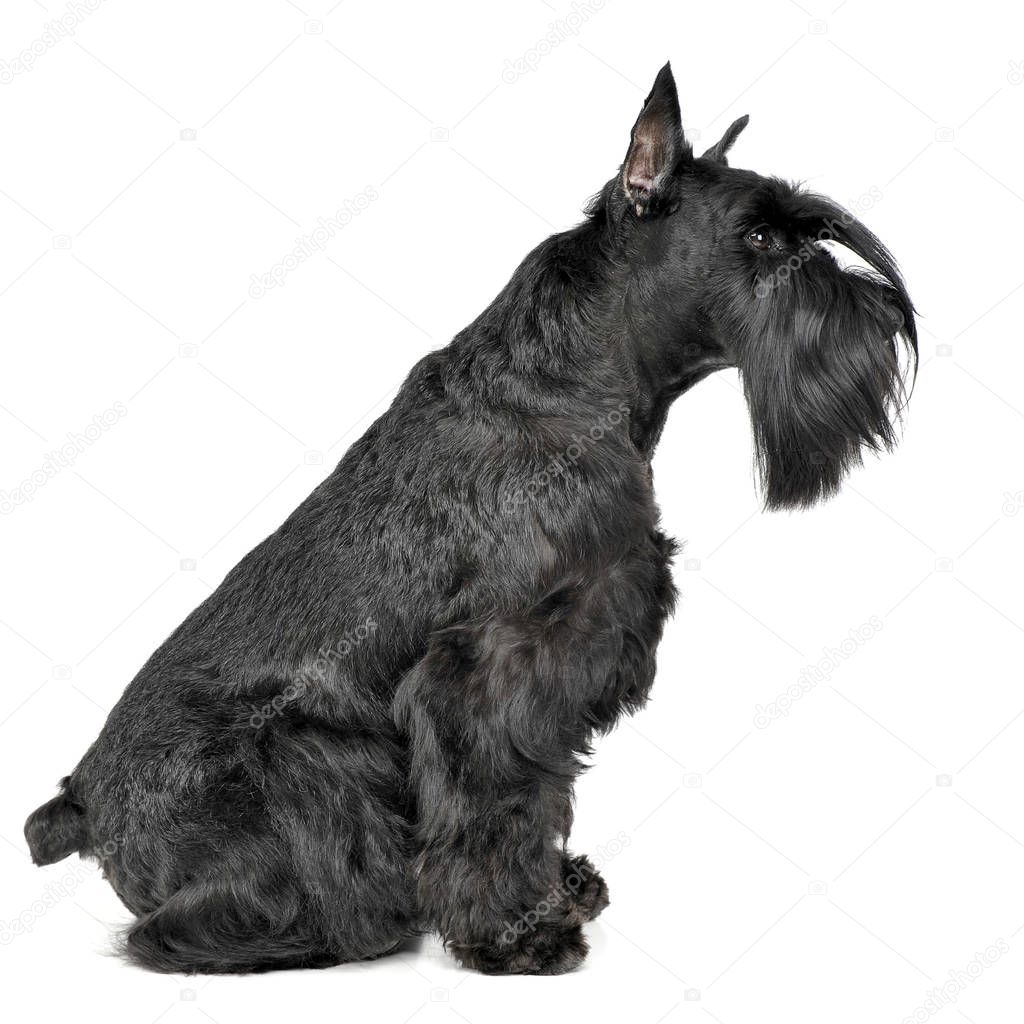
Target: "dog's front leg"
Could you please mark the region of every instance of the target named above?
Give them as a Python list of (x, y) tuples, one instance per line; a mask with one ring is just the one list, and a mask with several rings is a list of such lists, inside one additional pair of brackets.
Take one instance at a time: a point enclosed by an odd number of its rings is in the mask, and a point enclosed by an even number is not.
[(396, 697), (396, 712), (411, 744), (410, 773), (415, 795), (420, 848), (418, 890), (424, 925), (440, 932), (450, 950), (463, 964), (490, 973), (562, 973), (580, 964), (587, 950), (578, 919), (573, 917), (568, 893), (563, 893), (563, 844), (571, 823), (571, 787), (579, 768), (577, 753), (587, 742), (580, 710), (560, 692), (565, 664), (545, 638), (538, 616), (502, 617), (445, 630), (433, 639), (429, 652), (403, 682)]
[(415, 795), (419, 844), (419, 898), (425, 926), (438, 930), (462, 964), (490, 973), (562, 973), (579, 965), (587, 951), (580, 924), (594, 916), (608, 903), (605, 886), (586, 858), (571, 858), (564, 849), (572, 818), (572, 786), (593, 731), (608, 726), (617, 714), (642, 702), (653, 675), (654, 651), (672, 591), (658, 566), (653, 574), (642, 571), (658, 559), (611, 568), (599, 582), (556, 589), (528, 610), (467, 622), (435, 634), (426, 655), (400, 685), (395, 702), (396, 716), (410, 743), (410, 775)]

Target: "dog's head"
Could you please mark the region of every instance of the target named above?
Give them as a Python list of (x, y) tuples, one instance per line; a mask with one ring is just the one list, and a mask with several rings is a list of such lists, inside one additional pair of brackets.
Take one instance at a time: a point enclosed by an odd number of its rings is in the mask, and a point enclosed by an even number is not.
[[(679, 389), (718, 366), (738, 366), (744, 383), (766, 507), (806, 506), (835, 492), (848, 470), (860, 462), (863, 450), (889, 450), (896, 441), (894, 423), (904, 402), (906, 373), (916, 365), (917, 342), (913, 307), (895, 262), (883, 244), (861, 223), (833, 201), (780, 180), (728, 166), (727, 153), (747, 123), (746, 116), (735, 121), (717, 143), (697, 158), (684, 134), (674, 79), (668, 64), (660, 72), (636, 122), (620, 175), (605, 191), (604, 206), (624, 236), (628, 278), (625, 307), (638, 344), (647, 345), (664, 377), (679, 376)], [(830, 249), (837, 244), (854, 254), (864, 267), (843, 267)]]

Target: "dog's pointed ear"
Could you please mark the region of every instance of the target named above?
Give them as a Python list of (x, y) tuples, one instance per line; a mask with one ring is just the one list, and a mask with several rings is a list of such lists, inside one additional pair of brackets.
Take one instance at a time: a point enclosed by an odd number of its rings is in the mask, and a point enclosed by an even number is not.
[(684, 135), (676, 86), (670, 65), (666, 63), (659, 73), (632, 130), (630, 144), (622, 171), (622, 184), (627, 197), (634, 206), (638, 215), (642, 216), (665, 199), (675, 170), (681, 159), (690, 154)]
[(723, 165), (727, 165), (727, 153), (749, 122), (749, 115), (743, 115), (732, 123), (718, 142), (704, 153), (702, 158), (716, 162)]

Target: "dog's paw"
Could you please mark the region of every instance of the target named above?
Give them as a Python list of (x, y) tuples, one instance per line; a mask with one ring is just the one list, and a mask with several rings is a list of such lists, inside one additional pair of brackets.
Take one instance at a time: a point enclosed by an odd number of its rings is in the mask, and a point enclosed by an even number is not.
[(570, 856), (566, 854), (563, 859), (563, 883), (570, 897), (566, 915), (567, 921), (577, 924), (593, 921), (609, 905), (610, 899), (607, 885), (590, 860), (584, 855)]
[(586, 957), (588, 947), (579, 924), (567, 926), (541, 923), (513, 940), (484, 945), (472, 945), (450, 942), (447, 946), (462, 966), (490, 975), (518, 974), (558, 975), (577, 969)]

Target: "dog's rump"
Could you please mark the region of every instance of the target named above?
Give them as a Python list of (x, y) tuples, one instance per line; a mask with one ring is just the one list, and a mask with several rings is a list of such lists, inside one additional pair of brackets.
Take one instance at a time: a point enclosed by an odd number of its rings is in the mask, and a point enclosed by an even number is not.
[(68, 795), (69, 778), (65, 777), (60, 783), (61, 793), (35, 810), (26, 821), (24, 833), (33, 861), (36, 865), (48, 865), (59, 861), (85, 847), (86, 831), (84, 809)]

